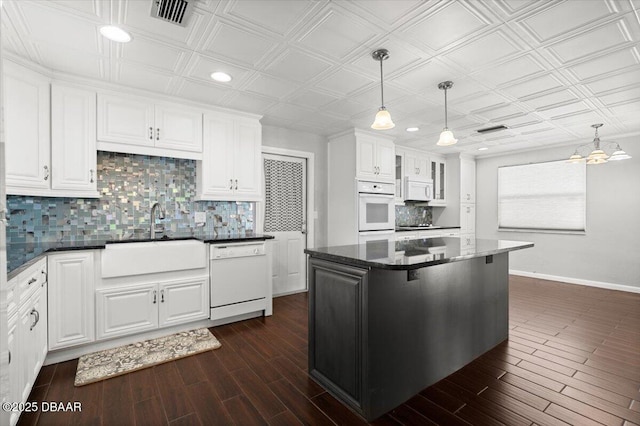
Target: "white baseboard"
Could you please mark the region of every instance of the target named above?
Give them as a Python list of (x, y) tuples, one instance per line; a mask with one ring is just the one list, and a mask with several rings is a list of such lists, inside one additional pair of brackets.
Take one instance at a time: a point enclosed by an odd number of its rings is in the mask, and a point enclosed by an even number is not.
[(514, 275), (547, 280), (587, 286), (635, 293), (640, 293), (640, 287), (611, 283), (589, 280), (567, 277), (544, 274), (532, 272), (515, 270), (510, 269), (508, 274)]

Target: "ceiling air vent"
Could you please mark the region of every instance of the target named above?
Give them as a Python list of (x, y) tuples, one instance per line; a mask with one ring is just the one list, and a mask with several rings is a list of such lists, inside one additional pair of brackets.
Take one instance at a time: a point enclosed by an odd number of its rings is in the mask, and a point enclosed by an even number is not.
[(153, 17), (185, 27), (187, 24), (188, 18), (191, 12), (191, 3), (195, 0), (152, 0), (151, 16)]
[(477, 132), (478, 133), (482, 134), (495, 132), (508, 129), (508, 127), (504, 125), (497, 125), (499, 126), (494, 126), (481, 129), (478, 129)]

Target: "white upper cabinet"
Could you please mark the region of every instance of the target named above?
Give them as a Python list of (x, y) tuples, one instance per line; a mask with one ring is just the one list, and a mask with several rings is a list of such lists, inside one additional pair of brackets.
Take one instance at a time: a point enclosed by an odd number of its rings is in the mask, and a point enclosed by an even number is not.
[(134, 145), (150, 147), (154, 147), (154, 104), (144, 100), (114, 95), (98, 94), (98, 122), (97, 137), (99, 141), (119, 143), (126, 145)]
[(476, 162), (470, 159), (462, 158), (460, 160), (460, 201), (464, 203), (475, 203), (476, 195), (476, 189), (475, 185), (476, 181)]
[(428, 154), (422, 152), (411, 150), (406, 150), (404, 158), (404, 176), (418, 177), (426, 179), (431, 179), (430, 163)]
[(99, 93), (97, 111), (98, 127), (97, 132), (98, 148), (110, 151), (150, 155), (157, 155), (181, 158), (202, 159), (202, 111), (187, 106), (154, 101), (149, 99), (118, 94)]
[(389, 182), (394, 182), (395, 174), (395, 145), (391, 140), (361, 133), (356, 133), (356, 178), (366, 180)]
[(97, 162), (96, 135), (96, 92), (53, 84), (51, 90), (51, 114), (52, 180), (51, 185), (53, 190), (61, 190), (71, 194), (75, 191), (85, 192), (97, 196), (97, 181), (96, 166)]
[(434, 188), (434, 198), (428, 204), (432, 206), (446, 206), (446, 197), (447, 193), (446, 188), (446, 174), (447, 174), (445, 157), (443, 157), (432, 155), (430, 159), (431, 166), (430, 167), (431, 179), (433, 180)]
[(203, 160), (197, 162), (197, 198), (203, 200), (242, 201), (259, 201), (262, 197), (261, 130), (259, 120), (222, 114), (205, 114), (204, 125), (204, 142)]
[(6, 184), (7, 194), (28, 195), (41, 195), (50, 189), (51, 168), (50, 161), (50, 132), (49, 128), (50, 118), (50, 92), (48, 79), (36, 73), (23, 69), (18, 69), (11, 66), (6, 66), (4, 72), (4, 115), (6, 150)]
[(5, 80), (5, 101), (7, 194), (61, 197), (98, 197), (96, 181), (96, 121), (95, 92), (63, 85), (53, 84), (44, 76), (23, 68), (10, 64), (6, 67)]

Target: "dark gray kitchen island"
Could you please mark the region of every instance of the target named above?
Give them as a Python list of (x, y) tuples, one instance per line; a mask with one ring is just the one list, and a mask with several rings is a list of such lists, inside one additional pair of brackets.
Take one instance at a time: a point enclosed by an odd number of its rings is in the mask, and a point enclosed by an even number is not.
[(448, 237), (397, 241), (390, 240), (372, 241), (366, 244), (307, 249), (309, 260), (309, 374), (334, 396), (368, 420), (372, 420), (396, 407), (429, 386), (464, 366), (508, 337), (508, 251), (533, 247), (532, 243), (514, 241), (477, 239), (473, 241)]

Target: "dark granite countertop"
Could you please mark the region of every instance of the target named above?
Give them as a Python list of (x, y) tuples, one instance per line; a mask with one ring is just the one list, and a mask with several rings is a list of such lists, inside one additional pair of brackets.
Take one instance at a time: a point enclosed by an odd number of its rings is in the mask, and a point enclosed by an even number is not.
[(92, 237), (82, 240), (72, 240), (41, 242), (19, 243), (7, 243), (7, 271), (9, 280), (13, 278), (34, 263), (43, 255), (54, 252), (81, 250), (103, 249), (109, 244), (160, 241), (171, 241), (192, 239), (212, 244), (240, 242), (247, 241), (262, 241), (274, 238), (273, 236), (260, 234), (231, 234), (219, 235), (204, 233), (184, 235), (175, 234), (153, 240), (149, 238), (136, 238), (120, 240), (115, 240), (108, 236)]
[(433, 238), (417, 239), (402, 241), (382, 240), (369, 242), (365, 244), (340, 246), (306, 249), (305, 253), (313, 257), (351, 265), (384, 269), (399, 270), (410, 270), (440, 264), (464, 260), (533, 247), (533, 243), (517, 241), (479, 239), (471, 240), (471, 244), (466, 244), (468, 240), (455, 237), (437, 237)]

